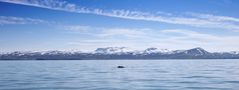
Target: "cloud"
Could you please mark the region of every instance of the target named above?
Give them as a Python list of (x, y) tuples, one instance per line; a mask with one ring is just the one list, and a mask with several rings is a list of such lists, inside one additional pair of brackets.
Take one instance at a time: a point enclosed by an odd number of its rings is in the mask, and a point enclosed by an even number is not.
[(106, 37), (115, 36), (119, 36), (134, 37), (141, 37), (146, 35), (145, 32), (145, 31), (149, 29), (134, 29), (120, 28), (110, 28), (112, 29), (107, 29), (102, 31), (99, 36)]
[[(113, 27), (107, 27), (109, 28), (103, 27), (97, 27), (78, 25), (66, 25), (64, 29), (64, 30), (75, 31), (72, 33), (90, 34), (96, 37), (100, 38), (119, 37), (123, 38), (123, 37), (135, 39), (145, 40), (149, 42), (165, 41), (170, 40), (175, 40), (182, 41), (187, 40), (202, 41), (206, 42), (209, 41), (214, 42), (212, 41), (224, 40), (229, 38), (235, 38), (239, 37), (239, 36), (221, 36), (210, 34), (204, 33), (200, 33), (192, 30), (182, 29), (168, 29), (158, 30), (150, 28), (131, 28)], [(232, 39), (234, 40), (236, 39)]]
[(201, 33), (189, 30), (175, 29), (171, 29), (173, 30), (162, 30), (161, 33), (168, 35), (173, 34), (173, 38), (166, 40), (170, 41), (175, 44), (178, 43), (179, 47), (181, 43), (182, 46), (183, 44), (189, 47), (193, 47), (198, 46), (204, 47), (209, 50), (212, 51), (225, 51), (232, 50), (230, 51), (239, 50), (239, 48), (237, 47), (239, 44), (239, 43), (235, 41), (239, 40), (239, 36), (226, 36), (214, 35), (205, 33)]
[(226, 16), (217, 16), (210, 14), (206, 14), (194, 13), (190, 13), (190, 15), (203, 19), (205, 19), (211, 21), (215, 21), (224, 22), (222, 21), (229, 22), (235, 22), (239, 23), (239, 18), (230, 17)]
[[(95, 27), (87, 26), (88, 29), (84, 31), (86, 35), (90, 35), (94, 36), (90, 38), (86, 38), (74, 41), (74, 40), (69, 42), (68, 45), (71, 45), (83, 47), (88, 47), (92, 48), (93, 47), (98, 48), (96, 47), (101, 47), (112, 46), (110, 47), (119, 46), (124, 46), (139, 49), (150, 47), (166, 48), (173, 49), (185, 49), (197, 47), (202, 47), (210, 51), (229, 51), (239, 50), (238, 46), (239, 44), (236, 40), (239, 40), (239, 36), (231, 36), (227, 35), (227, 36), (223, 35), (223, 36), (206, 33), (198, 32), (190, 30), (184, 29), (169, 29), (157, 30), (149, 28), (141, 29), (143, 28), (118, 28), (114, 27), (109, 28)], [(75, 27), (82, 27), (79, 25), (75, 25)], [(81, 30), (78, 31), (82, 34)]]
[(150, 32), (151, 30), (152, 29), (142, 28), (143, 29), (135, 28), (117, 28), (113, 27), (115, 28), (98, 27), (87, 26), (79, 25), (66, 25), (64, 26), (60, 26), (59, 28), (63, 27), (63, 29), (69, 31), (71, 33), (80, 34), (78, 33), (83, 34), (94, 35), (94, 36), (103, 38), (104, 37), (117, 37), (117, 36), (130, 38), (134, 38), (141, 37), (146, 35), (145, 32)]
[(45, 23), (47, 24), (52, 23), (44, 20), (39, 19), (27, 18), (18, 17), (6, 16), (0, 16), (0, 25), (13, 24), (40, 24)]
[(167, 35), (175, 38), (176, 39), (180, 40), (181, 38), (181, 40), (186, 39), (196, 40), (205, 41), (215, 41), (221, 38), (219, 37), (214, 35), (201, 33), (189, 30), (177, 29), (171, 29), (167, 30), (162, 30), (159, 32), (165, 35)]
[(76, 32), (84, 32), (88, 31), (92, 29), (93, 28), (89, 26), (77, 25), (67, 25), (62, 27), (66, 30), (68, 30)]
[(30, 6), (45, 8), (55, 10), (67, 11), (68, 12), (81, 13), (92, 14), (119, 18), (135, 20), (152, 21), (163, 23), (174, 24), (184, 25), (196, 27), (209, 28), (225, 29), (230, 30), (239, 31), (239, 19), (237, 18), (225, 16), (219, 16), (207, 14), (191, 14), (189, 17), (185, 16), (179, 16), (169, 13), (159, 12), (153, 13), (137, 11), (123, 10), (106, 10), (82, 7), (79, 6), (75, 4), (67, 2), (68, 1), (54, 0), (0, 0), (0, 2), (4, 2), (18, 4)]
[(16, 4), (24, 5), (37, 7), (50, 9), (57, 10), (73, 11), (77, 10), (76, 9), (76, 5), (74, 4), (68, 3), (67, 1), (53, 0), (0, 0), (2, 2), (4, 2)]

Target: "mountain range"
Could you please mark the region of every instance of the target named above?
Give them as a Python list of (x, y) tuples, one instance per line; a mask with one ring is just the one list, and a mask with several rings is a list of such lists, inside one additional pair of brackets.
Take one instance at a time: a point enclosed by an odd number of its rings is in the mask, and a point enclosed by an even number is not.
[(239, 59), (239, 51), (223, 52), (209, 52), (199, 47), (186, 50), (172, 50), (164, 49), (152, 48), (148, 48), (144, 50), (133, 50), (126, 47), (107, 47), (105, 48), (98, 48), (94, 51), (90, 52), (74, 51), (57, 51), (59, 50), (51, 51), (19, 51), (4, 53), (0, 53), (0, 60), (88, 60), (115, 59)]

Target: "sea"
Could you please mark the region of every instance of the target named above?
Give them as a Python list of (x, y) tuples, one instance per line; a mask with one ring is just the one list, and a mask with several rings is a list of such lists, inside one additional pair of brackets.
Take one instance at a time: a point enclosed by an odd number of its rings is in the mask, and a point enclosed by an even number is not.
[[(185, 59), (177, 59), (173, 60), (167, 59), (169, 60), (10, 60), (0, 61), (0, 90), (239, 90), (239, 59)], [(116, 68), (119, 66), (123, 66), (126, 68)]]

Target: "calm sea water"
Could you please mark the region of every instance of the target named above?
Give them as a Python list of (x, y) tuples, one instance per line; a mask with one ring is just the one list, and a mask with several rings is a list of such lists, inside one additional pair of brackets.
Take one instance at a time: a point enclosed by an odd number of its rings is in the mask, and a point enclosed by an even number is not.
[[(57, 61), (50, 60), (46, 61), (0, 61), (0, 89), (3, 90), (239, 90), (239, 60), (93, 60), (71, 61), (67, 60)], [(127, 68), (117, 68), (118, 65), (122, 65)]]

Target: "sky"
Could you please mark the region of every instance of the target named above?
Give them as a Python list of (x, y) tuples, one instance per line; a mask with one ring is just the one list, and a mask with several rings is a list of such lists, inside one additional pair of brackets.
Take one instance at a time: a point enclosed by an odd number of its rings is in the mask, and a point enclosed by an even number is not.
[(74, 50), (89, 51), (101, 47), (128, 47), (134, 49), (142, 50), (146, 48), (153, 47), (172, 50), (181, 49), (188, 49), (198, 47), (204, 48), (206, 50), (212, 52), (239, 51), (239, 0), (0, 0), (0, 52), (23, 51), (34, 51), (57, 50)]

